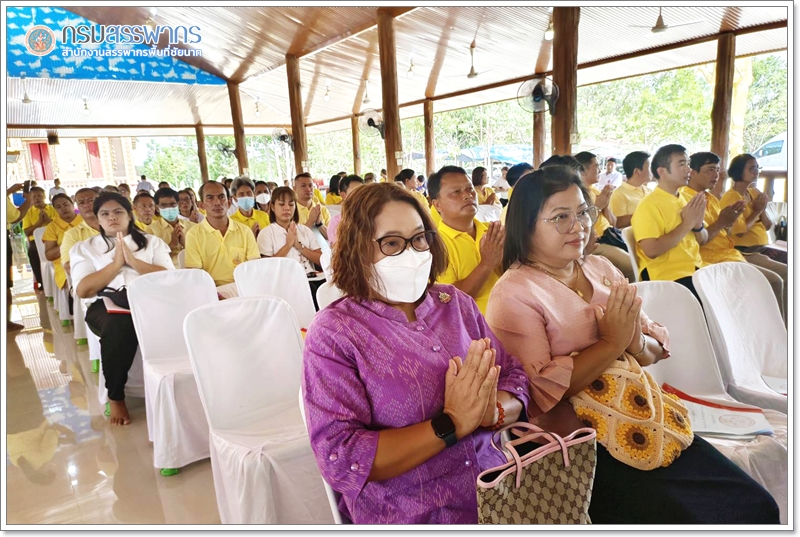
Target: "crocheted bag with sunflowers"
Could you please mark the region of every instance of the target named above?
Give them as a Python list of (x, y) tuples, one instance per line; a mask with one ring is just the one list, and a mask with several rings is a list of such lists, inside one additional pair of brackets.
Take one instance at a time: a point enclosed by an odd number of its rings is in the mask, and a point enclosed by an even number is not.
[(653, 379), (629, 353), (625, 352), (608, 370), (581, 392), (570, 399), (578, 417), (587, 426), (597, 430), (597, 441), (606, 448), (615, 459), (640, 470), (649, 470), (670, 465), (693, 442), (693, 433), (686, 408), (675, 395), (664, 393)]

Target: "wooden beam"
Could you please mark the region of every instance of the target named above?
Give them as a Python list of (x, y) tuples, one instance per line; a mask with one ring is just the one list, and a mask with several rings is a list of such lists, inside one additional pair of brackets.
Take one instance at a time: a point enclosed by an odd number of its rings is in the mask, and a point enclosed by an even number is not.
[(433, 101), (429, 99), (424, 101), (423, 107), (424, 115), (424, 141), (425, 149), (426, 171), (426, 177), (428, 177), (435, 172), (435, 149), (433, 117), (434, 113), (433, 108)]
[(209, 174), (207, 160), (205, 141), (203, 125), (199, 124), (195, 126), (198, 156), (202, 183), (205, 183), (209, 181)]
[(537, 170), (545, 159), (546, 146), (546, 120), (545, 113), (533, 113), (533, 165)]
[(295, 168), (296, 174), (305, 173), (307, 164), (307, 148), (306, 127), (304, 122), (299, 61), (296, 56), (286, 55), (286, 65), (289, 93), (290, 111), (292, 126), (292, 135), (294, 147)]
[(354, 116), (351, 119), (352, 149), (353, 151), (354, 173), (356, 175), (361, 176), (362, 164), (360, 146), (360, 132), (358, 124), (358, 118)]
[(553, 80), (559, 89), (559, 96), (551, 122), (553, 147), (552, 154), (563, 155), (572, 155), (572, 136), (577, 134), (577, 78), (578, 30), (580, 15), (580, 7), (555, 7), (553, 11), (553, 23), (555, 34), (553, 41)]
[[(171, 129), (182, 128), (194, 130), (197, 124), (175, 124), (153, 125), (130, 125), (126, 124), (120, 125), (115, 124), (107, 125), (96, 125), (42, 124), (8, 124), (5, 129), (40, 129), (44, 130), (55, 129), (73, 129), (77, 130), (84, 129), (165, 129)], [(291, 125), (283, 124), (255, 124), (253, 125), (245, 125), (249, 128), (276, 128), (281, 127), (290, 129)], [(233, 124), (204, 124), (204, 127), (233, 129)]]
[(228, 81), (227, 85), (230, 103), (235, 143), (235, 147), (239, 173), (241, 175), (249, 173), (246, 146), (246, 141), (243, 120), (241, 102), (238, 83)]
[(720, 35), (718, 42), (716, 68), (716, 78), (714, 90), (714, 98), (711, 116), (712, 127), (711, 140), (711, 151), (715, 153), (721, 158), (720, 167), (720, 179), (712, 190), (712, 194), (720, 198), (726, 189), (727, 177), (727, 170), (729, 155), (729, 144), (731, 125), (731, 113), (735, 67), (735, 35), (731, 33)]
[(382, 108), (384, 123), (384, 139), (386, 154), (386, 163), (387, 175), (390, 181), (399, 173), (400, 168), (396, 154), (402, 151), (402, 138), (398, 103), (397, 70), (395, 33), (395, 20), (392, 12), (380, 7), (378, 13), (378, 31), (382, 92)]

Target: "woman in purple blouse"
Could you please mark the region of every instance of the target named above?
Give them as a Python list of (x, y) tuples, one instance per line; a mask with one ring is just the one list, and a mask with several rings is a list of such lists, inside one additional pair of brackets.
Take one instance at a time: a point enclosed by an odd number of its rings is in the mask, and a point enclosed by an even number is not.
[(506, 353), (485, 322), (473, 299), (452, 286), (432, 284), (446, 267), (447, 254), (426, 211), (409, 192), (393, 184), (377, 183), (359, 189), (346, 199), (333, 258), (333, 282), (346, 295), (320, 312), (310, 327), (305, 341), (303, 389), (310, 440), (323, 478), (341, 495), (339, 510), (354, 523), (372, 524), (477, 523), (476, 477), (483, 470), (507, 462), (490, 444), (492, 426), (517, 421), (529, 402), (527, 377), (518, 361)]

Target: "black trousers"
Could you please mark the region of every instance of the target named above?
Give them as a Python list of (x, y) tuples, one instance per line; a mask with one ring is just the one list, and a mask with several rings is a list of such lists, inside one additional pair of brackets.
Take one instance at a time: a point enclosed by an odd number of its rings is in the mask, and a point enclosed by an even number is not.
[[(695, 297), (702, 307), (702, 302), (693, 284), (692, 277), (688, 276), (674, 281), (679, 284), (687, 288)], [(642, 281), (650, 281), (649, 275), (647, 269), (642, 270), (640, 275)]]
[(28, 241), (28, 258), (33, 272), (35, 277), (35, 281), (41, 285), (43, 285), (41, 265), (39, 254), (36, 245), (35, 240)]
[(597, 443), (597, 465), (589, 513), (593, 524), (779, 524), (779, 507), (769, 492), (702, 438), (695, 436), (693, 443), (670, 466), (647, 471), (638, 470), (614, 459), (605, 448)]
[(138, 340), (130, 314), (112, 314), (108, 313), (102, 300), (98, 299), (88, 307), (85, 318), (87, 325), (100, 339), (102, 368), (109, 399), (116, 401), (121, 401), (125, 399), (124, 389), (127, 381), (129, 371), (138, 348)]

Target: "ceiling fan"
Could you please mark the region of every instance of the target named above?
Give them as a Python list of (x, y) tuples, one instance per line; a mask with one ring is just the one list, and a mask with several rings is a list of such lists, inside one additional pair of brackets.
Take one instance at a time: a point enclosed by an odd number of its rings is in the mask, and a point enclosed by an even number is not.
[[(467, 75), (467, 79), (473, 79), (484, 73), (491, 71), (491, 69), (486, 70), (478, 72), (474, 66), (475, 51), (477, 47), (476, 40), (474, 38), (469, 47), (470, 59), (471, 63), (469, 72)], [(450, 78), (458, 77), (462, 77), (464, 75), (449, 75)]]
[(662, 8), (659, 8), (659, 14), (655, 25), (651, 27), (647, 26), (635, 25), (629, 25), (629, 27), (636, 28), (649, 28), (652, 33), (661, 33), (666, 31), (671, 28), (673, 28), (690, 25), (697, 24), (705, 21), (702, 20), (697, 20), (683, 23), (679, 24), (669, 25), (665, 24), (662, 13)]
[(15, 98), (24, 104), (41, 103), (51, 102), (49, 101), (35, 100), (31, 99), (27, 91), (27, 86), (26, 77), (24, 74), (19, 77), (23, 85), (23, 98)]

